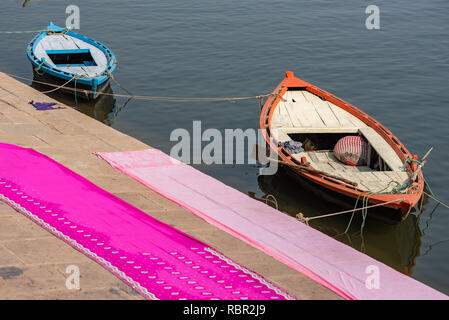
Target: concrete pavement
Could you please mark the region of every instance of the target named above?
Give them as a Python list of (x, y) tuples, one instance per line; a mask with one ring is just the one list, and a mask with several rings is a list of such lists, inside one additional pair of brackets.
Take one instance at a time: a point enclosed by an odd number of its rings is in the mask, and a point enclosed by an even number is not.
[[(27, 103), (31, 100), (50, 102), (57, 102), (29, 86), (0, 73), (0, 142), (32, 148), (52, 158), (96, 184), (156, 218), (216, 248), (231, 258), (262, 275), (300, 299), (341, 299), (338, 295), (295, 270), (286, 266), (273, 258), (209, 224), (167, 199), (161, 196), (127, 176), (115, 170), (105, 162), (94, 156), (92, 152), (108, 152), (146, 149), (151, 147), (69, 107), (57, 110), (39, 111)], [(0, 201), (0, 299), (143, 299), (139, 294), (99, 265), (60, 240), (5, 204)], [(66, 269), (70, 265), (77, 265), (80, 269), (81, 281), (79, 290), (68, 290), (65, 285), (67, 276)]]

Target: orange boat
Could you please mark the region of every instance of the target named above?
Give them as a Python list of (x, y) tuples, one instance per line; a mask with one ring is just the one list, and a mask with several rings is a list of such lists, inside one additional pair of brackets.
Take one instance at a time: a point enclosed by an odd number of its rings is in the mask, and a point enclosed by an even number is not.
[[(369, 215), (391, 222), (399, 222), (405, 219), (422, 196), (424, 185), (424, 178), (418, 167), (417, 157), (411, 155), (399, 139), (380, 123), (356, 107), (326, 91), (295, 77), (292, 71), (287, 71), (286, 76), (269, 97), (262, 108), (260, 119), (260, 125), (266, 141), (272, 150), (276, 151), (280, 163), (287, 166), (290, 172), (303, 181), (310, 182), (320, 190), (329, 191), (341, 204), (341, 197), (346, 204), (354, 206), (357, 200), (367, 206), (376, 206), (376, 210), (369, 211)], [(333, 153), (334, 146), (342, 138), (348, 136), (361, 136), (367, 144), (367, 160), (365, 165), (357, 166), (346, 164), (338, 160)], [(302, 142), (302, 147), (298, 151), (285, 146), (294, 141)]]

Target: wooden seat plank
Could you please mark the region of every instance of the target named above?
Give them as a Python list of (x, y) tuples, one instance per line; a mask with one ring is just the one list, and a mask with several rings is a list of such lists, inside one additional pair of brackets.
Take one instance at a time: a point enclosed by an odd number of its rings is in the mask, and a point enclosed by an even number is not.
[(306, 100), (310, 102), (314, 107), (317, 113), (320, 117), (324, 123), (326, 127), (335, 128), (343, 127), (340, 122), (335, 115), (331, 109), (328, 103), (317, 96), (307, 91), (301, 91), (303, 94)]
[(303, 127), (311, 127), (322, 128), (327, 127), (317, 112), (313, 104), (308, 101), (305, 97), (301, 91), (291, 91), (292, 102), (289, 103), (289, 106), (296, 116), (301, 122)]
[(403, 164), (399, 157), (389, 144), (371, 127), (364, 127), (359, 129), (360, 131), (370, 144), (372, 147), (379, 155), (390, 168), (391, 170), (396, 171), (402, 171)]
[[(40, 59), (45, 58), (45, 61), (50, 65), (63, 71), (88, 77), (94, 77), (103, 73), (108, 63), (106, 56), (101, 50), (94, 46), (81, 40), (68, 35), (63, 35), (59, 34), (44, 37), (36, 46), (35, 51), (35, 55)], [(77, 49), (89, 49), (93, 59), (97, 65), (95, 66), (57, 67), (51, 60), (46, 51), (49, 50), (75, 50)]]
[(280, 128), (275, 128), (271, 130), (273, 136), (277, 141), (282, 142), (293, 140)]
[(302, 127), (307, 126), (308, 120), (307, 118), (303, 117), (299, 114), (296, 112), (295, 107), (292, 106), (293, 100), (292, 92), (288, 90), (284, 96), (287, 101), (285, 102), (286, 110), (287, 113), (294, 128), (295, 127)]

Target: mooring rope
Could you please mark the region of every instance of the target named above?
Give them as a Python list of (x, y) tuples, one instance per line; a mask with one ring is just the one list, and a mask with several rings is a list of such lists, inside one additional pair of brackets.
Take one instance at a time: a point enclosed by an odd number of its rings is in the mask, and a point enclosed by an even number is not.
[(75, 103), (75, 107), (78, 107), (78, 99), (77, 86), (77, 82), (78, 78), (75, 78), (74, 87), (75, 91), (74, 92)]
[(51, 31), (47, 29), (42, 29), (44, 30), (39, 30), (23, 31), (0, 31), (0, 34), (22, 34), (33, 33), (37, 33), (45, 31)]
[(54, 89), (47, 91), (40, 92), (46, 94), (51, 93), (63, 88), (72, 81), (75, 80), (75, 94), (76, 92), (76, 80), (81, 76), (76, 75), (75, 74), (72, 78), (65, 83)]
[(49, 29), (34, 30), (16, 31), (0, 31), (0, 34), (24, 34), (35, 33), (46, 32), (50, 34), (65, 34), (70, 31), (72, 30), (68, 28), (66, 28), (62, 31), (57, 31)]
[(392, 203), (397, 202), (404, 200), (404, 198), (399, 198), (401, 199), (397, 199), (372, 205), (366, 206), (360, 208), (356, 208), (338, 212), (311, 217), (305, 217), (300, 211), (296, 216), (296, 218), (301, 221), (306, 223), (308, 226), (308, 222), (311, 220), (328, 217), (345, 214), (345, 213), (349, 213), (362, 210), (376, 207), (381, 206)]
[(108, 75), (113, 82), (123, 90), (129, 94), (130, 96), (134, 97), (134, 95), (118, 82), (115, 78), (109, 71), (105, 71), (106, 75)]
[(45, 73), (43, 72), (41, 73), (39, 72), (44, 64), (46, 63), (45, 60), (42, 60), (39, 65), (35, 68), (34, 69), (34, 70), (38, 75), (42, 75)]
[[(129, 95), (112, 93), (102, 92), (97, 92), (98, 95), (115, 96), (115, 97), (132, 98), (138, 100), (156, 101), (177, 102), (226, 102), (224, 101), (232, 102), (245, 100), (258, 99), (265, 97), (271, 96), (273, 94), (265, 94), (253, 96), (235, 97), (209, 97), (205, 98), (191, 97), (167, 97), (149, 96)], [(12, 77), (28, 81), (53, 87), (58, 87), (60, 86), (51, 83), (45, 82), (40, 81), (19, 76), (7, 73), (3, 73)], [(94, 91), (85, 89), (79, 90), (77, 91), (81, 91), (87, 94), (92, 93), (97, 93)], [(65, 87), (65, 90), (76, 91), (76, 89), (69, 87)]]
[(272, 200), (273, 198), (272, 203), (273, 201), (276, 207), (276, 211), (277, 210), (279, 209), (278, 204), (276, 197), (271, 194), (268, 194), (265, 198), (265, 202), (268, 206), (268, 202), (271, 198)]
[[(367, 209), (384, 205), (404, 200), (404, 198), (396, 199), (394, 200), (373, 205), (369, 205), (369, 199), (372, 195), (381, 194), (396, 194), (402, 192), (396, 192), (398, 189), (405, 190), (402, 185), (398, 182), (394, 180), (391, 180), (386, 187), (376, 192), (372, 192), (368, 191), (361, 192), (357, 198), (354, 208), (347, 210), (339, 212), (333, 213), (317, 216), (306, 218), (308, 217), (304, 217), (302, 213), (299, 213), (295, 216), (301, 221), (307, 221), (315, 219), (338, 215), (346, 213), (352, 212), (353, 214), (349, 222), (347, 229), (348, 230), (353, 218), (354, 212), (362, 210), (362, 216), (364, 220), (362, 226), (364, 226), (364, 222), (366, 218), (367, 214)], [(397, 186), (392, 189), (392, 190), (388, 192), (383, 192), (389, 188), (394, 182)], [(363, 194), (362, 202), (363, 201), (361, 208), (357, 208), (359, 200)]]
[[(381, 194), (403, 194), (406, 189), (410, 187), (410, 180), (402, 184), (395, 180), (391, 180), (386, 187), (376, 192), (367, 191), (360, 193), (357, 199), (355, 204), (354, 209), (345, 211), (328, 214), (312, 217), (304, 217), (303, 213), (298, 213), (296, 216), (299, 220), (308, 224), (309, 220), (328, 217), (342, 214), (352, 212), (352, 215), (345, 231), (343, 234), (347, 233), (349, 229), (353, 219), (355, 211), (362, 211), (361, 215), (363, 219), (361, 226), (361, 232), (362, 234), (366, 222), (366, 218), (368, 213), (368, 209), (371, 208), (388, 204), (404, 200), (405, 199), (398, 199), (383, 203), (369, 206), (369, 200), (372, 195)], [(416, 159), (411, 159), (407, 157), (403, 165), (404, 169), (406, 169), (406, 164), (413, 162), (416, 162), (418, 165), (422, 163)], [(363, 194), (362, 203), (362, 207), (357, 209), (358, 203)], [(390, 190), (392, 191), (384, 191), (389, 189), (392, 184), (396, 184), (397, 185)]]
[(449, 205), (443, 202), (437, 198), (432, 194), (426, 193), (428, 192), (423, 191), (423, 193), (427, 195), (427, 196), (431, 198), (438, 203), (449, 209)]

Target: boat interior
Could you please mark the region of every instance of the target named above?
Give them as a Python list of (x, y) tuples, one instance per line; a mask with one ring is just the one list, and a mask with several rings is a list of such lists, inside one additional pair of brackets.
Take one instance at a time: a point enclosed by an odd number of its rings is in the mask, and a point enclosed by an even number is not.
[(42, 61), (43, 57), (47, 63), (58, 69), (69, 73), (92, 78), (102, 74), (106, 70), (107, 64), (107, 57), (103, 51), (91, 44), (77, 38), (64, 34), (51, 34), (44, 37), (37, 43), (34, 52), (35, 56)]
[[(353, 115), (330, 102), (306, 90), (297, 88), (290, 88), (284, 95), (274, 111), (271, 121), (271, 131), (274, 138), (279, 142), (298, 141), (302, 143), (304, 151), (291, 155), (299, 160), (304, 156), (313, 168), (359, 183), (357, 188), (371, 192), (385, 192), (390, 191), (397, 186), (392, 180), (402, 184), (409, 180), (408, 174), (404, 169), (403, 164), (400, 158), (389, 144), (372, 128)], [(351, 166), (340, 161), (333, 155), (333, 149), (340, 137), (351, 136), (361, 136), (368, 142), (368, 149), (367, 164), (363, 166)]]
[(54, 64), (58, 67), (79, 66), (96, 66), (96, 62), (95, 62), (89, 49), (78, 49), (76, 50), (47, 50), (46, 52), (49, 57)]

